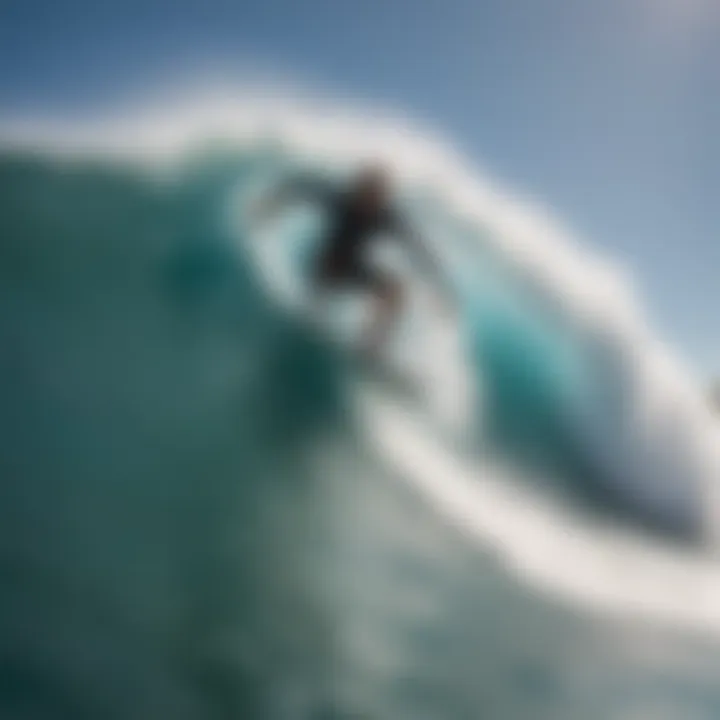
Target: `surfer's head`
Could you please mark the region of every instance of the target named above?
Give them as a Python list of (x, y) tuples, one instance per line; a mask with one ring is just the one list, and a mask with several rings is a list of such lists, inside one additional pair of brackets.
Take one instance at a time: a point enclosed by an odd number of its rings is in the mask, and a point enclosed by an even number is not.
[(353, 192), (357, 201), (365, 210), (374, 211), (380, 209), (386, 205), (390, 197), (391, 189), (390, 174), (385, 167), (377, 163), (372, 163), (364, 166), (358, 171), (354, 179)]

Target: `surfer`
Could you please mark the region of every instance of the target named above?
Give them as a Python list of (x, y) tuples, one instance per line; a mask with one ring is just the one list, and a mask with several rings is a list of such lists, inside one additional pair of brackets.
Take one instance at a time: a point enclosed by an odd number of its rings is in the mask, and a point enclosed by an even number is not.
[(380, 236), (391, 235), (402, 242), (436, 279), (443, 292), (443, 308), (451, 307), (449, 285), (441, 276), (439, 265), (413, 231), (406, 219), (393, 205), (390, 174), (382, 165), (368, 164), (355, 174), (348, 187), (338, 188), (328, 181), (314, 176), (301, 176), (284, 181), (258, 209), (262, 215), (289, 201), (306, 199), (319, 203), (327, 212), (328, 224), (312, 269), (311, 279), (314, 289), (318, 294), (345, 289), (359, 289), (370, 294), (373, 301), (373, 309), (369, 323), (362, 335), (361, 350), (372, 356), (382, 347), (402, 309), (404, 295), (402, 282), (395, 274), (371, 265), (366, 258), (366, 250)]

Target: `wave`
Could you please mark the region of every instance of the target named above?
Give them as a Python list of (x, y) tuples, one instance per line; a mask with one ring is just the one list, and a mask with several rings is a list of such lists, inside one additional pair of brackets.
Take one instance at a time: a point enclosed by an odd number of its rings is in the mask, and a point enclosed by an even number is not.
[(58, 152), (114, 154), (150, 163), (155, 172), (191, 173), (186, 164), (198, 161), (197, 174), (208, 170), (217, 159), (238, 185), (299, 166), (341, 171), (367, 156), (387, 159), (403, 185), (406, 199), (455, 276), (462, 293), (475, 375), (490, 392), (487, 418), (496, 424), (495, 432), (520, 456), (529, 449), (555, 467), (566, 465), (568, 456), (579, 456), (570, 463), (640, 513), (645, 512), (671, 525), (710, 532), (714, 521), (706, 517), (720, 465), (716, 423), (711, 417), (703, 393), (666, 347), (652, 335), (621, 272), (576, 243), (568, 232), (539, 208), (514, 200), (498, 190), (446, 144), (404, 121), (339, 109), (337, 105), (291, 102), (270, 96), (239, 101), (196, 99), (191, 106), (140, 113), (103, 123), (5, 123), (2, 134), (7, 143)]
[[(62, 686), (86, 677), (87, 665), (109, 663), (95, 628), (73, 612), (72, 632), (60, 631), (52, 607), (104, 609), (96, 621), (126, 665), (121, 678), (98, 671), (105, 694), (133, 697), (135, 717), (158, 700), (170, 653), (174, 672), (236, 713), (273, 717), (248, 708), (271, 701), (257, 687), (270, 681), (275, 702), (300, 702), (277, 676), (316, 687), (340, 654), (351, 666), (348, 695), (372, 696), (380, 677), (362, 672), (396, 662), (375, 626), (377, 646), (356, 648), (345, 618), (347, 582), (361, 598), (371, 590), (344, 576), (354, 523), (394, 544), (399, 527), (423, 549), (419, 561), (439, 572), (431, 554), (448, 541), (421, 510), (394, 509), (388, 520), (363, 491), (391, 499), (393, 478), (401, 476), (429, 509), (481, 548), (492, 548), (511, 575), (552, 596), (613, 615), (651, 619), (688, 630), (719, 630), (717, 574), (701, 551), (715, 540), (715, 487), (720, 467), (719, 431), (700, 390), (648, 328), (620, 272), (592, 255), (544, 213), (498, 190), (445, 143), (402, 119), (339, 109), (336, 104), (245, 97), (242, 101), (194, 99), (192, 105), (88, 122), (0, 122), (0, 181), (2, 344), (8, 349), (0, 373), (6, 403), (0, 416), (3, 473), (19, 479), (2, 490), (4, 564), (14, 601), (3, 630), (28, 658), (21, 675), (29, 689), (42, 673), (33, 659), (80, 642), (90, 659), (78, 656), (61, 672)], [(437, 407), (427, 414), (359, 381), (343, 354), (310, 334), (282, 301), (280, 269), (297, 280), (299, 266), (290, 249), (312, 235), (314, 218), (300, 211), (261, 237), (247, 224), (243, 201), (265, 182), (301, 167), (341, 175), (367, 157), (383, 158), (397, 171), (405, 204), (451, 273), (462, 301), (462, 332), (435, 354), (442, 327), (426, 318), (422, 304), (410, 316), (421, 328), (400, 337), (399, 352), (425, 360), (429, 390), (459, 409), (449, 436), (440, 432)], [(31, 641), (16, 634), (28, 617), (40, 629)], [(378, 540), (377, 563), (390, 563), (394, 549)], [(636, 530), (640, 524), (672, 535), (652, 540)], [(433, 527), (428, 541), (404, 513)], [(423, 280), (409, 273), (411, 288), (422, 303)], [(174, 697), (185, 713), (191, 717), (194, 698)], [(342, 642), (328, 639), (327, 625), (337, 622)], [(139, 646), (147, 648), (144, 666), (132, 667)], [(668, 538), (680, 535), (695, 542), (682, 549)]]

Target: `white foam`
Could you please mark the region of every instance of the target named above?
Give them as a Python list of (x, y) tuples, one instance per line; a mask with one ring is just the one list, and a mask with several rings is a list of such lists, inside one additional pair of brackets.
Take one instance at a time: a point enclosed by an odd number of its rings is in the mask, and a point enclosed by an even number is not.
[(610, 616), (655, 622), (681, 629), (720, 636), (720, 574), (716, 558), (656, 542), (619, 528), (592, 522), (589, 518), (570, 513), (539, 495), (533, 496), (510, 472), (491, 463), (477, 465), (448, 450), (434, 433), (426, 431), (419, 419), (378, 395), (364, 393), (358, 403), (371, 444), (401, 477), (424, 496), (453, 526), (470, 538), (491, 549), (518, 578), (552, 596)]

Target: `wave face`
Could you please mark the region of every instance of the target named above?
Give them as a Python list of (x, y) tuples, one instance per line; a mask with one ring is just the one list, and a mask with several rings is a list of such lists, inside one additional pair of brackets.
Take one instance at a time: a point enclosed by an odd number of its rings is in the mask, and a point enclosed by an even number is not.
[[(469, 173), (448, 150), (388, 124), (368, 130), (365, 123), (249, 104), (230, 113), (148, 119), (94, 128), (5, 127), (6, 149), (0, 156), (1, 426), (3, 607), (1, 708), (12, 717), (498, 718), (708, 716), (718, 705), (715, 647), (699, 643), (687, 629), (720, 629), (718, 577), (701, 552), (713, 537), (712, 498), (718, 469), (717, 428), (687, 379), (645, 329), (613, 272), (585, 255), (536, 212), (521, 208)], [(448, 438), (438, 410), (405, 408), (389, 390), (364, 387), (343, 354), (307, 331), (283, 295), (281, 266), (301, 277), (290, 250), (312, 235), (314, 218), (300, 212), (262, 234), (248, 224), (243, 202), (264, 182), (300, 167), (340, 174), (366, 154), (389, 156), (403, 182), (402, 198), (446, 264), (463, 302), (461, 340), (441, 362), (432, 355), (426, 327), (398, 342), (436, 371), (425, 378), (431, 392), (463, 401)], [(688, 550), (626, 533), (632, 524), (695, 542)]]

